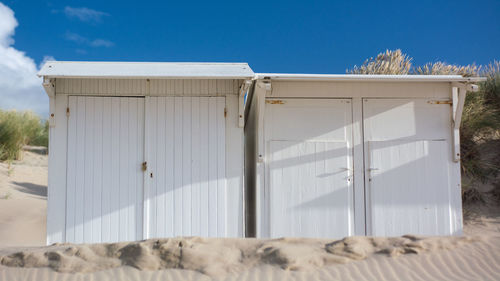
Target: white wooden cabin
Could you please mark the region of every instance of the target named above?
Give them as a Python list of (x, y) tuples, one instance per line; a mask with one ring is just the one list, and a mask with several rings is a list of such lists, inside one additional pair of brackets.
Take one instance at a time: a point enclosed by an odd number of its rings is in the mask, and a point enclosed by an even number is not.
[(246, 63), (144, 63), (122, 62), (68, 62), (50, 61), (45, 64), (38, 74), (44, 78), (44, 86), (50, 99), (50, 126), (47, 243), (61, 242), (88, 243), (136, 240), (156, 237), (193, 236), (240, 237), (244, 235), (243, 206), (243, 96), (254, 74)]
[(433, 235), (457, 235), (462, 233), (459, 126), (466, 91), (478, 89), (471, 83), (482, 79), (457, 76), (385, 75), (343, 75), (257, 74), (247, 102), (245, 132), (245, 185), (247, 236), (280, 237), (285, 236), (338, 238), (354, 235), (392, 236), (408, 234)]

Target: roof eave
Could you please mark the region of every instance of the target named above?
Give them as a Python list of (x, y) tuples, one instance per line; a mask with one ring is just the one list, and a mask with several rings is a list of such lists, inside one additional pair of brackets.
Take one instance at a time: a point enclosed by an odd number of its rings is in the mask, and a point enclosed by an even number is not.
[(487, 79), (483, 77), (463, 77), (459, 75), (370, 75), (348, 74), (289, 74), (267, 73), (256, 73), (255, 78), (258, 80), (266, 79), (280, 81), (280, 80), (291, 81), (326, 81), (347, 82), (351, 81), (364, 82), (460, 82), (471, 83), (484, 81)]

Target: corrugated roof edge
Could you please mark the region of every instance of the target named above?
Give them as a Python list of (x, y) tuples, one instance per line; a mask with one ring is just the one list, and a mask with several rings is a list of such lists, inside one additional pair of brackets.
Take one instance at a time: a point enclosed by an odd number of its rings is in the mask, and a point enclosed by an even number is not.
[(368, 82), (372, 81), (389, 82), (449, 82), (476, 82), (485, 81), (486, 77), (463, 77), (460, 75), (377, 75), (355, 74), (291, 74), (269, 73), (255, 73), (255, 79), (285, 80), (292, 81), (364, 81)]
[(89, 61), (47, 61), (37, 74), (39, 77), (58, 78), (124, 78), (122, 79), (133, 78), (194, 79), (250, 79), (254, 77), (254, 73), (247, 63), (228, 63), (206, 62), (202, 63), (192, 62), (131, 62)]

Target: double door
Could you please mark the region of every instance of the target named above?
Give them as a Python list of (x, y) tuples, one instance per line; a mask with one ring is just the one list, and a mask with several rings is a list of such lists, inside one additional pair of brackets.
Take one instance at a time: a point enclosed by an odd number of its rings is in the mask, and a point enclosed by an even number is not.
[(104, 97), (70, 96), (68, 104), (68, 140), (66, 208), (66, 242), (87, 243), (125, 241), (156, 237), (189, 236), (225, 236), (227, 212), (225, 167), (225, 119), (224, 115), (225, 97), (151, 97), (147, 100), (143, 97)]

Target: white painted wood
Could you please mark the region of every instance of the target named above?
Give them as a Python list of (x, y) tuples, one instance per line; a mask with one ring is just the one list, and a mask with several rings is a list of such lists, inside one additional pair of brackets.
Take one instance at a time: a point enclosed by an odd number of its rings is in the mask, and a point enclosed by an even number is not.
[(352, 99), (352, 113), (353, 117), (352, 122), (353, 148), (353, 166), (354, 170), (353, 172), (354, 200), (354, 235), (366, 235), (365, 222), (365, 185), (364, 178), (363, 137), (363, 122), (362, 99), (358, 97)]
[(445, 235), (454, 234), (456, 230), (452, 223), (450, 208), (458, 209), (461, 203), (453, 202), (451, 192), (453, 179), (450, 179), (449, 169), (455, 165), (451, 156), (451, 109), (449, 105), (429, 103), (427, 99), (364, 99), (363, 104), (365, 152), (365, 169), (367, 222), (367, 235), (397, 236), (406, 233), (429, 235)]
[(103, 116), (104, 110), (103, 106), (104, 100), (100, 100), (95, 98), (93, 99), (94, 113), (94, 120), (92, 145), (92, 154), (93, 164), (92, 162), (93, 175), (91, 184), (92, 188), (92, 199), (91, 197), (92, 205), (91, 228), (92, 233), (91, 234), (90, 241), (102, 241), (102, 236), (101, 221), (103, 212), (102, 211), (103, 176)]
[(200, 224), (200, 232), (201, 236), (205, 237), (209, 237), (209, 229), (210, 207), (209, 202), (211, 201), (204, 198), (210, 198), (209, 187), (210, 178), (209, 175), (209, 105), (209, 98), (205, 97), (200, 97), (200, 111), (199, 115), (200, 119), (200, 196), (205, 200), (201, 200), (200, 205), (201, 209)]
[(97, 62), (57, 61), (48, 61), (42, 67), (38, 74), (39, 76), (63, 78), (68, 77), (107, 78), (130, 78), (143, 77), (147, 78), (192, 79), (200, 78), (209, 79), (237, 78), (250, 79), (254, 77), (253, 72), (247, 63), (221, 63), (169, 62)]
[(102, 101), (102, 161), (101, 165), (102, 169), (102, 202), (101, 209), (102, 207), (101, 230), (101, 242), (111, 242), (112, 229), (111, 228), (111, 215), (112, 211), (111, 204), (115, 195), (112, 191), (112, 166), (116, 165), (102, 165), (105, 163), (112, 163), (112, 151), (114, 144), (112, 141), (112, 98), (106, 96)]
[(346, 99), (331, 99), (327, 100), (297, 99), (271, 100), (267, 99), (265, 118), (266, 162), (266, 182), (265, 196), (269, 219), (267, 228), (262, 230), (264, 236), (276, 237), (287, 236), (310, 237), (341, 237), (354, 235), (354, 208), (352, 178), (352, 133), (351, 129), (352, 117), (351, 101)]
[(182, 97), (182, 131), (178, 133), (182, 133), (183, 144), (177, 149), (182, 149), (183, 153), (182, 162), (182, 199), (183, 197), (182, 206), (182, 215), (184, 223), (182, 227), (183, 235), (191, 235), (191, 223), (192, 217), (191, 213), (192, 205), (191, 191), (192, 187), (191, 172), (191, 161), (192, 163), (191, 154), (191, 116), (191, 97)]
[[(217, 165), (217, 214), (217, 236), (221, 236), (223, 237), (227, 236), (227, 200), (226, 177), (226, 157), (225, 153), (226, 147), (225, 138), (226, 140), (225, 123), (226, 114), (225, 107), (225, 98), (216, 98), (216, 125), (217, 131), (216, 135), (217, 159), (216, 165)], [(237, 209), (232, 211), (237, 212)]]
[(217, 124), (217, 114), (216, 110), (217, 106), (217, 101), (214, 99), (209, 99), (208, 103), (208, 174), (209, 183), (208, 184), (208, 202), (209, 214), (208, 223), (209, 227), (208, 234), (209, 237), (216, 237), (218, 228), (218, 205), (217, 198), (218, 200), (217, 169)]
[(110, 241), (119, 241), (119, 231), (116, 230), (119, 229), (120, 209), (120, 203), (118, 199), (120, 192), (120, 185), (119, 181), (120, 173), (120, 167), (118, 164), (120, 160), (120, 139), (121, 141), (120, 132), (120, 99), (116, 98), (111, 98), (112, 109), (111, 110), (111, 126), (112, 130), (111, 139), (111, 143), (113, 143), (111, 157), (112, 164), (111, 175), (111, 188), (112, 192), (111, 201), (111, 215), (110, 220), (111, 224), (110, 229)]
[(369, 142), (369, 165), (373, 170), (369, 172), (370, 205), (371, 235), (378, 236), (397, 236), (406, 234), (431, 235), (452, 235), (450, 223), (450, 194), (447, 167), (448, 157), (446, 140), (421, 140), (407, 141), (393, 140), (395, 141), (379, 141)]
[(68, 122), (67, 193), (67, 199), (66, 242), (82, 243), (109, 242), (142, 239), (142, 172), (140, 168), (143, 160), (144, 114), (144, 100), (140, 98), (122, 98), (76, 97), (70, 96), (68, 104), (70, 111)]
[(242, 84), (244, 80), (236, 79), (223, 79), (219, 80), (197, 79), (167, 79), (169, 80), (161, 79), (145, 79), (96, 79), (74, 78), (58, 78), (56, 92), (59, 94), (84, 95), (107, 96), (203, 96), (214, 96), (239, 95), (239, 88)]
[(358, 97), (362, 98), (366, 97), (377, 98), (399, 98), (403, 97), (412, 98), (419, 98), (423, 97), (432, 98), (450, 98), (450, 83), (442, 82), (429, 83), (409, 82), (400, 82), (396, 83), (392, 82), (324, 82), (276, 81), (272, 81), (272, 97), (279, 98), (293, 97), (312, 98), (345, 98)]
[(47, 203), (47, 244), (64, 241), (66, 235), (66, 231), (65, 227), (66, 223), (66, 179), (67, 163), (66, 159), (67, 149), (67, 120), (66, 111), (68, 104), (67, 96), (61, 95), (49, 98), (55, 102), (49, 104), (53, 107), (49, 111), (54, 114), (55, 124), (49, 128), (49, 152), (48, 175), (48, 186), (49, 184)]
[(459, 133), (464, 104), (467, 91), (465, 87), (461, 87), (457, 89), (457, 88), (453, 87), (454, 91), (452, 95), (453, 99), (453, 155), (453, 159), (455, 162), (459, 162), (461, 158), (460, 149), (460, 131)]
[(244, 237), (243, 204), (243, 164), (244, 159), (243, 150), (244, 143), (243, 136), (243, 128), (239, 127), (239, 97), (232, 95), (226, 97), (226, 109), (227, 111), (225, 125), (225, 144), (226, 170), (227, 206), (227, 237)]
[[(150, 123), (148, 129), (150, 133), (148, 147), (150, 162), (148, 172), (153, 173), (153, 177), (148, 179), (150, 190), (148, 194), (149, 206), (149, 237), (196, 236), (213, 236), (224, 237), (228, 235), (228, 228), (236, 229), (239, 224), (228, 226), (227, 219), (227, 202), (225, 154), (226, 148), (225, 142), (226, 136), (225, 130), (226, 120), (224, 116), (225, 98), (221, 97), (150, 97), (148, 101), (150, 110), (148, 119)], [(237, 234), (237, 229), (232, 231)]]

